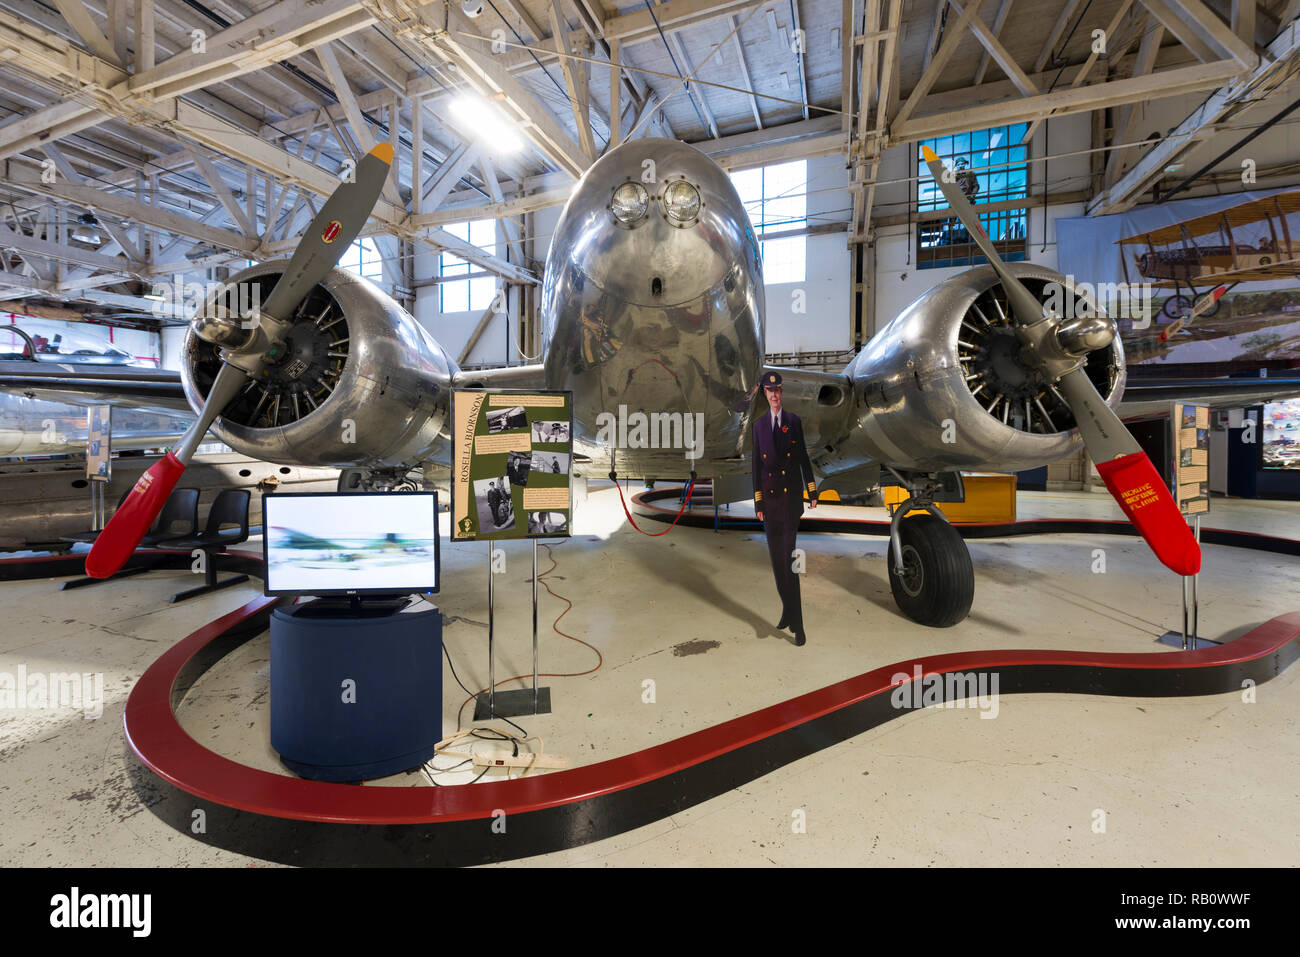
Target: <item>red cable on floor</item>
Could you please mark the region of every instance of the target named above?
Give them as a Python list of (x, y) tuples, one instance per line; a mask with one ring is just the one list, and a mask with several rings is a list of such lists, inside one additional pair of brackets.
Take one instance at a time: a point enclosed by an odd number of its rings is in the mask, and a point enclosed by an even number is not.
[(619, 493), (623, 509), (629, 522), (635, 530), (650, 537), (655, 537), (663, 535), (670, 531), (681, 518), (689, 504), (695, 482), (694, 478), (689, 483), (686, 495), (680, 508), (672, 523), (660, 532), (652, 533), (644, 531), (637, 526), (626, 504), (621, 487), (615, 478), (614, 483)]
[[(573, 602), (565, 596), (554, 591), (547, 579), (558, 567), (558, 562), (555, 558), (550, 544), (542, 542), (541, 547), (545, 548), (552, 563), (551, 567), (538, 575), (537, 579), (552, 597), (565, 602), (566, 608), (555, 618), (552, 627), (556, 633), (591, 649), (597, 655), (597, 662), (595, 666), (583, 672), (569, 673), (539, 673), (538, 677), (575, 677), (591, 674), (603, 667), (603, 656), (599, 649), (587, 642), (558, 628), (560, 620), (573, 608)], [(471, 694), (463, 701), (458, 710), (457, 731), (461, 730), (463, 710), (468, 703), (490, 689), (484, 688), (476, 694)], [(511, 681), (520, 680), (531, 677), (531, 673), (526, 675), (520, 675), (498, 680), (495, 687)]]

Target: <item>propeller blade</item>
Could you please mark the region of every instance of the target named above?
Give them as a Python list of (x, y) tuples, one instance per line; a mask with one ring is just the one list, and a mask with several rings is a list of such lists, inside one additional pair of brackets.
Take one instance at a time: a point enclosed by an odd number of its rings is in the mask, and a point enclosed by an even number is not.
[(923, 154), (934, 181), (969, 234), (997, 274), (1005, 289), (1015, 318), (1021, 325), (1029, 325), (1040, 321), (1044, 316), (1042, 304), (1006, 267), (997, 253), (990, 238), (985, 231), (974, 208), (955, 182), (955, 178), (950, 179), (940, 159), (929, 146), (922, 146)]
[(1226, 285), (1220, 285), (1204, 298), (1185, 316), (1172, 323), (1159, 333), (1158, 340), (1162, 344), (1188, 324), (1210, 309), (1226, 292), (1228, 288)]
[[(1080, 365), (1059, 378), (1058, 385), (1073, 414), (1086, 447), (1106, 485), (1119, 506), (1162, 563), (1180, 575), (1196, 574), (1202, 565), (1199, 544), (1147, 455), (1094, 387)], [(938, 156), (927, 146), (922, 147), (924, 158), (938, 188), (998, 276), (1007, 294), (1016, 323), (1023, 329), (1044, 319), (1043, 305), (1005, 266), (980, 222), (975, 209), (953, 179), (948, 177)]]
[[(387, 142), (376, 145), (358, 164), (353, 180), (338, 187), (312, 222), (258, 316), (258, 326), (263, 315), (279, 321), (286, 320), (316, 284), (323, 280), (362, 230), (389, 174), (394, 154), (392, 146)], [(244, 386), (247, 372), (226, 360), (217, 375), (197, 419), (178, 444), (144, 474), (94, 542), (86, 561), (87, 575), (100, 579), (116, 574), (152, 526), (209, 427)], [(252, 350), (268, 346), (267, 338), (255, 334), (249, 338)], [(238, 359), (247, 355), (236, 349), (222, 357), (234, 356)]]
[(178, 445), (144, 473), (93, 543), (85, 564), (87, 575), (94, 578), (107, 578), (118, 572), (154, 523), (211, 424), (224, 408), (241, 390), (246, 379), (241, 370), (223, 363), (198, 418), (182, 437)]
[(394, 156), (392, 144), (383, 142), (376, 145), (357, 165), (353, 181), (344, 183), (335, 190), (312, 222), (262, 309), (262, 313), (274, 319), (283, 320), (289, 317), (316, 284), (323, 280), (354, 241), (364, 226), (386, 182)]
[(1188, 524), (1151, 461), (1096, 389), (1081, 367), (1061, 377), (1058, 384), (1074, 415), (1086, 447), (1108, 489), (1124, 513), (1164, 565), (1179, 575), (1195, 575), (1201, 568), (1201, 551)]

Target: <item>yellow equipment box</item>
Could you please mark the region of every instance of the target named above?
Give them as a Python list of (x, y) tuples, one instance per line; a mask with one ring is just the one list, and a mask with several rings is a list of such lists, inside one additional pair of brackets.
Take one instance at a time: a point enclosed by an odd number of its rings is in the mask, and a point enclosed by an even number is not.
[[(953, 524), (1008, 523), (1016, 521), (1016, 496), (1017, 482), (1015, 474), (962, 474), (966, 500), (960, 503), (935, 503)], [(885, 505), (896, 505), (906, 498), (906, 491), (899, 486), (889, 486), (882, 489)], [(924, 510), (913, 510), (908, 514), (924, 514)]]

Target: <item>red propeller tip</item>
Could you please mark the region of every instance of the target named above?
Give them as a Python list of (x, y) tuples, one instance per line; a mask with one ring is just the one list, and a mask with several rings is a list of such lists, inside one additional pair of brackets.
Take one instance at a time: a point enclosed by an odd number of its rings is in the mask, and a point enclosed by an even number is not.
[(1189, 526), (1147, 455), (1139, 451), (1096, 465), (1107, 487), (1127, 517), (1150, 546), (1162, 563), (1179, 575), (1192, 575), (1199, 572), (1201, 565), (1201, 551)]
[(96, 539), (86, 560), (86, 574), (94, 578), (108, 578), (120, 570), (157, 518), (185, 468), (172, 452), (168, 453), (144, 473)]

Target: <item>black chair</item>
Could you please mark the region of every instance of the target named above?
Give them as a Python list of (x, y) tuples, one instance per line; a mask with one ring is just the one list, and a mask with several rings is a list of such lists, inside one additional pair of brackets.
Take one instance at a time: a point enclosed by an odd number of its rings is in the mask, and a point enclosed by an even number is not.
[(157, 546), (169, 550), (201, 550), (203, 554), (205, 584), (173, 595), (169, 601), (173, 603), (245, 582), (249, 576), (242, 574), (218, 581), (215, 555), (230, 546), (246, 542), (249, 536), (249, 508), (251, 495), (248, 489), (228, 489), (220, 493), (209, 508), (203, 533), (159, 540)]
[[(155, 548), (159, 540), (170, 536), (193, 535), (197, 532), (197, 513), (199, 492), (197, 488), (186, 487), (173, 490), (154, 525), (137, 546), (141, 548)], [(152, 570), (154, 563), (147, 563), (121, 570), (105, 579), (82, 577), (62, 583), (59, 589), (66, 590), (131, 576)], [(78, 542), (94, 542), (101, 531), (91, 531), (63, 537), (63, 540)], [(117, 508), (121, 506), (134, 487), (133, 485), (119, 500)]]
[(199, 488), (177, 488), (171, 493), (154, 525), (139, 543), (138, 548), (159, 548), (162, 541), (173, 538), (195, 536), (198, 531), (198, 512)]

